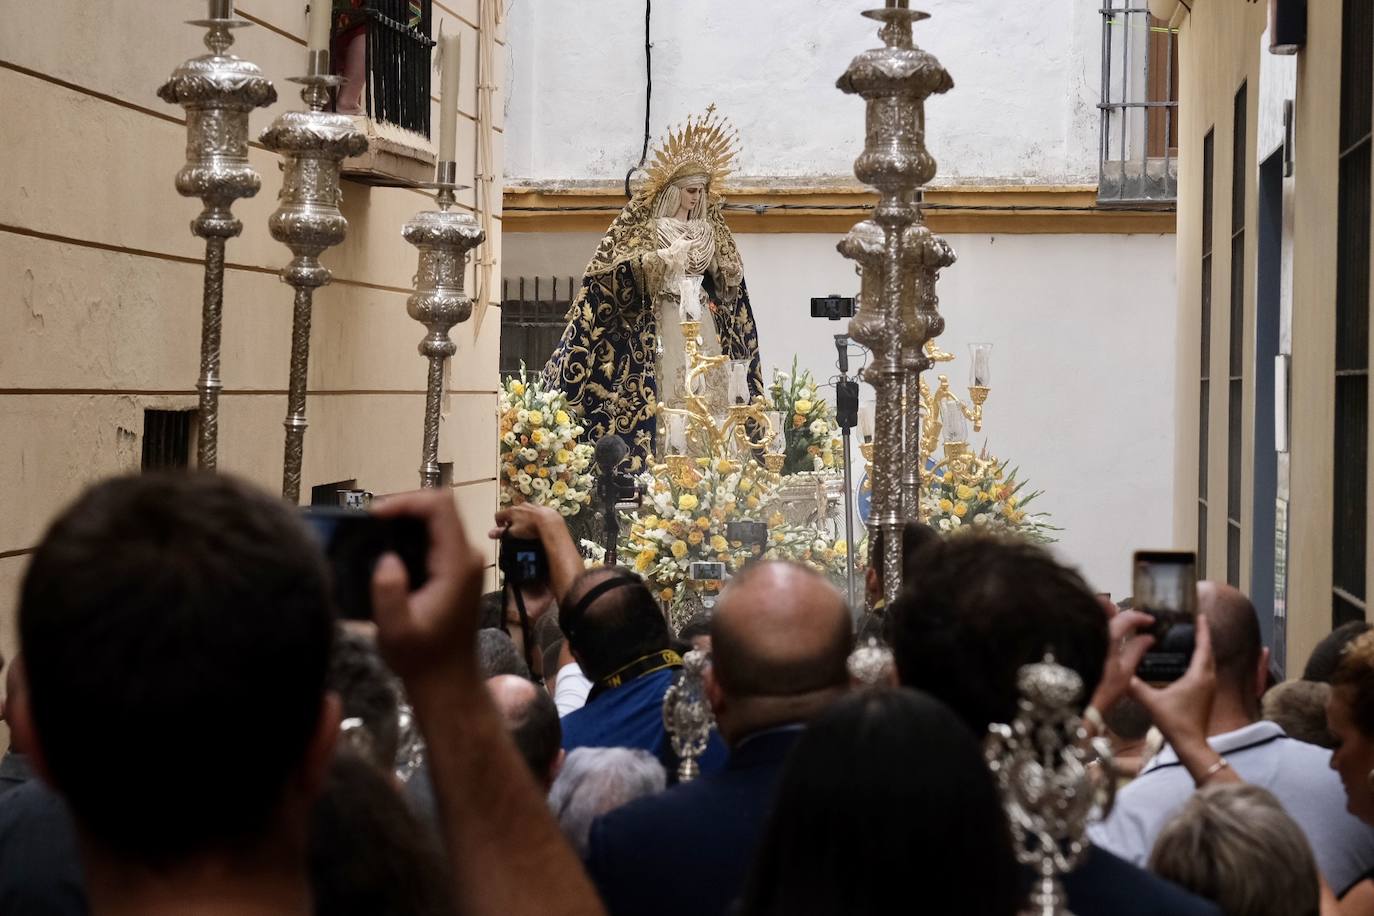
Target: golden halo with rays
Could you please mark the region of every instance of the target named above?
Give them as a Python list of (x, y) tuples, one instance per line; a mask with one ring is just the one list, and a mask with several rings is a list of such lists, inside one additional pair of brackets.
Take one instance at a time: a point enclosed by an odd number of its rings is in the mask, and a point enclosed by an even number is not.
[(712, 189), (718, 190), (725, 177), (730, 174), (734, 158), (737, 154), (738, 132), (728, 120), (717, 115), (712, 103), (700, 117), (689, 116), (677, 129), (669, 129), (655, 151), (654, 159), (647, 169), (648, 180), (639, 193), (650, 201), (674, 181), (689, 175), (701, 175), (706, 177)]

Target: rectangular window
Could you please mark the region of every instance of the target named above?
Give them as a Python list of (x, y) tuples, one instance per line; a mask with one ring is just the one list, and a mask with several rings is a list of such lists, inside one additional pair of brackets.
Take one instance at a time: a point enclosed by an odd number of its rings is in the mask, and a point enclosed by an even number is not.
[(539, 373), (556, 348), (565, 328), (567, 312), (578, 291), (576, 278), (521, 278), (513, 284), (509, 278), (503, 281), (501, 313), (501, 340), (500, 371), (503, 377), (518, 373), (523, 365), (528, 372)]
[(1214, 131), (1209, 130), (1203, 141), (1202, 170), (1201, 285), (1199, 421), (1198, 495), (1198, 532), (1197, 545), (1199, 577), (1205, 578), (1207, 568), (1208, 491), (1210, 410), (1210, 351), (1211, 341), (1212, 247), (1214, 196)]
[(157, 410), (149, 409), (144, 411), (144, 422), (141, 467), (143, 471), (175, 470), (188, 468), (190, 464), (191, 445), (193, 422), (196, 416), (196, 410)]
[(1100, 103), (1099, 205), (1168, 203), (1177, 195), (1178, 91), (1178, 35), (1165, 21), (1155, 18), (1140, 0), (1102, 0), (1098, 5), (1102, 21)]
[(1333, 626), (1351, 619), (1364, 619), (1366, 611), (1366, 575), (1369, 346), (1369, 273), (1371, 166), (1371, 110), (1374, 100), (1374, 0), (1344, 0), (1342, 37), (1336, 309), (1333, 543)]
[(1247, 144), (1247, 86), (1243, 83), (1234, 98), (1233, 131), (1231, 250), (1231, 278), (1229, 312), (1227, 504), (1227, 583), (1234, 587), (1240, 586), (1242, 476), (1243, 472), (1242, 430), (1244, 375), (1245, 260), (1246, 193), (1248, 169)]
[(351, 80), (361, 80), (362, 101), (369, 117), (376, 121), (387, 122), (428, 137), (430, 133), (432, 49), (436, 43), (432, 38), (432, 0), (364, 0), (343, 6), (351, 8), (335, 13), (334, 50), (332, 57), (335, 71)]

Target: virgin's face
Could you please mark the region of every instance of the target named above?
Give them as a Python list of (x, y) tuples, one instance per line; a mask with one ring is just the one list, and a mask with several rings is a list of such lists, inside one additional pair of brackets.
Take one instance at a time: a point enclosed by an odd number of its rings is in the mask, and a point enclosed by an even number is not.
[(1374, 769), (1374, 742), (1357, 727), (1352, 715), (1349, 692), (1350, 688), (1338, 688), (1331, 693), (1327, 706), (1328, 727), (1337, 742), (1329, 764), (1339, 774), (1347, 796), (1347, 808), (1350, 813), (1369, 824), (1374, 824), (1374, 790), (1371, 786), (1371, 773)]
[(680, 189), (680, 209), (689, 213), (696, 208), (702, 197), (705, 192), (705, 184), (693, 183), (685, 186)]

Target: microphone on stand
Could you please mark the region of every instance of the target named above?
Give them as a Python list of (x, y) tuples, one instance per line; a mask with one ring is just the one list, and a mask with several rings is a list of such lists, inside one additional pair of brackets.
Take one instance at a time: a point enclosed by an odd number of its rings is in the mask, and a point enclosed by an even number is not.
[(629, 447), (619, 435), (612, 434), (601, 437), (595, 444), (594, 460), (598, 468), (598, 494), (604, 517), (604, 534), (607, 566), (616, 566), (618, 560), (617, 551), (619, 528), (617, 505), (620, 501), (624, 475), (619, 474), (616, 469), (629, 452)]

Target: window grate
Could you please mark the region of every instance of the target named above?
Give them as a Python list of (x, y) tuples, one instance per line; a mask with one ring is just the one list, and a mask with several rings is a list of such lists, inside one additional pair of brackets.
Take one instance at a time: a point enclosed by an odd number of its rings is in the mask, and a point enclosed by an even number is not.
[[(523, 363), (528, 371), (540, 372), (556, 348), (566, 325), (567, 312), (577, 292), (576, 278), (520, 278), (513, 284), (510, 279), (503, 280), (501, 319), (501, 346), (500, 369), (503, 376), (519, 373)], [(512, 298), (512, 285), (516, 294)]]
[(1099, 204), (1167, 204), (1176, 200), (1179, 78), (1177, 65), (1178, 35), (1161, 20), (1154, 18), (1141, 0), (1102, 0), (1101, 100), (1098, 105), (1101, 123)]
[(1243, 82), (1234, 98), (1231, 205), (1231, 284), (1229, 294), (1228, 363), (1227, 548), (1227, 583), (1234, 587), (1240, 588), (1241, 528), (1243, 460), (1242, 433), (1244, 382), (1245, 256), (1246, 194), (1249, 169), (1247, 150), (1247, 85)]
[(1333, 626), (1349, 619), (1364, 619), (1366, 583), (1369, 363), (1368, 343), (1370, 278), (1371, 108), (1374, 103), (1374, 0), (1345, 0), (1343, 7), (1337, 221), (1337, 265), (1336, 292), (1334, 468), (1332, 522)]
[(190, 467), (191, 441), (196, 410), (163, 410), (145, 409), (144, 416), (141, 467), (143, 471), (152, 471), (184, 469)]
[(343, 12), (340, 17), (344, 30), (362, 24), (366, 31), (365, 51), (367, 82), (364, 94), (368, 116), (373, 120), (390, 123), (428, 137), (431, 132), (431, 49), (437, 44), (432, 38), (432, 0), (363, 0), (356, 8)]

